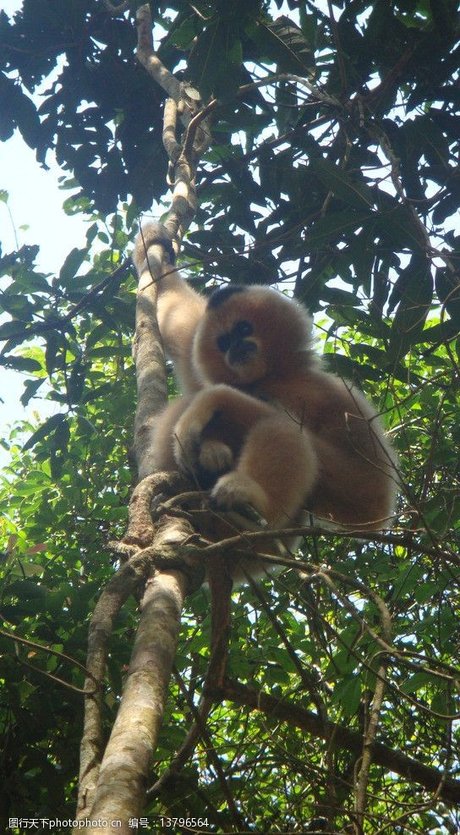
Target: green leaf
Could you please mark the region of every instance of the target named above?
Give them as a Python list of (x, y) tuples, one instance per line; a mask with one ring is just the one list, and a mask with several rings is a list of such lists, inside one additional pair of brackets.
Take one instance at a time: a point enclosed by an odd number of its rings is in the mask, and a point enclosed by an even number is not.
[(7, 291), (0, 294), (0, 310), (2, 309), (12, 315), (16, 319), (24, 321), (32, 321), (34, 309), (33, 306), (25, 296), (21, 296)]
[(324, 246), (327, 241), (333, 242), (344, 239), (355, 230), (372, 222), (373, 218), (372, 213), (368, 212), (352, 212), (348, 211), (337, 211), (317, 220), (306, 232), (306, 238), (308, 246)]
[(83, 249), (74, 248), (67, 256), (61, 269), (59, 274), (58, 283), (64, 286), (72, 285), (72, 282), (85, 259), (87, 255), (87, 251), (84, 247)]
[(174, 29), (174, 30), (170, 37), (172, 43), (181, 49), (184, 49), (190, 46), (197, 33), (196, 18), (193, 14), (184, 19), (178, 27)]
[(61, 345), (61, 341), (52, 330), (46, 334), (46, 339), (45, 360), (47, 373), (51, 377), (55, 369), (60, 364), (56, 362), (59, 348)]
[(417, 672), (412, 675), (404, 682), (400, 686), (401, 692), (411, 694), (417, 693), (420, 690), (424, 690), (425, 688), (433, 683), (433, 676), (428, 673), (421, 671), (422, 672)]
[(372, 209), (375, 205), (375, 197), (373, 191), (364, 181), (363, 177), (356, 174), (354, 178), (350, 173), (325, 159), (318, 158), (312, 161), (310, 165), (312, 170), (327, 187), (331, 191), (345, 202), (358, 209), (368, 208)]
[(435, 276), (435, 284), (438, 297), (444, 306), (452, 320), (454, 326), (460, 331), (460, 281), (458, 276), (450, 270), (446, 268), (437, 268)]
[(389, 358), (394, 362), (399, 362), (416, 343), (420, 340), (433, 296), (433, 280), (429, 263), (423, 255), (414, 253), (408, 266), (401, 272), (390, 300), (400, 299), (392, 325), (389, 348)]
[(0, 341), (4, 341), (19, 336), (21, 339), (25, 337), (27, 331), (23, 324), (19, 322), (15, 321), (11, 321), (0, 325)]
[(282, 15), (275, 20), (268, 22), (259, 21), (247, 27), (247, 32), (264, 52), (266, 57), (277, 65), (278, 71), (283, 72), (304, 75), (314, 67), (314, 57), (310, 45), (301, 29), (286, 15)]
[(356, 716), (360, 702), (361, 696), (361, 681), (359, 676), (355, 675), (350, 676), (346, 675), (335, 684), (333, 698), (334, 703), (341, 708), (344, 717)]
[(214, 19), (197, 38), (189, 58), (189, 68), (192, 74), (192, 80), (196, 83), (204, 99), (212, 95), (216, 95), (227, 98), (233, 94), (239, 85), (239, 81), (242, 69), (242, 52), (241, 43), (235, 32), (234, 28), (223, 19)]
[(42, 367), (39, 361), (26, 357), (17, 356), (15, 357), (11, 357), (5, 358), (5, 365), (9, 368), (19, 371), (24, 371), (29, 372), (40, 371)]
[(27, 380), (24, 384), (24, 391), (20, 398), (20, 402), (21, 402), (23, 406), (26, 406), (32, 398), (33, 398), (40, 387), (45, 381), (44, 379), (38, 379), (33, 380)]
[(65, 414), (59, 413), (48, 418), (30, 437), (23, 446), (23, 450), (24, 452), (32, 448), (36, 444), (60, 428), (67, 419)]

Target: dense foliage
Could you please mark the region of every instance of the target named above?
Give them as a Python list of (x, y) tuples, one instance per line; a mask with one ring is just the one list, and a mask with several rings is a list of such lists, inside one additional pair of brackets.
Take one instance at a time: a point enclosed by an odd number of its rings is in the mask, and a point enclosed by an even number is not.
[[(390, 761), (376, 755), (371, 767), (363, 832), (458, 832), (459, 769), (458, 694), (459, 365), (460, 293), (454, 214), (458, 200), (457, 142), (459, 131), (455, 0), (354, 0), (347, 2), (152, 2), (158, 25), (159, 55), (170, 71), (180, 70), (207, 98), (216, 97), (212, 144), (198, 174), (199, 210), (183, 251), (188, 273), (203, 290), (222, 280), (279, 284), (304, 302), (316, 316), (320, 347), (333, 371), (358, 381), (379, 407), (400, 455), (402, 482), (398, 519), (391, 535), (360, 541), (320, 535), (304, 539), (302, 578), (289, 571), (264, 584), (260, 594), (246, 587), (235, 594), (229, 670), (234, 681), (264, 691), (286, 707), (277, 718), (247, 706), (248, 690), (213, 710), (206, 739), (183, 771), (153, 799), (147, 813), (207, 818), (210, 832), (356, 832), (355, 791), (363, 737), (380, 677), (387, 679), (375, 740), (388, 748)], [(2, 476), (1, 663), (0, 819), (6, 832), (9, 817), (73, 817), (82, 703), (87, 620), (100, 589), (113, 570), (107, 542), (123, 532), (132, 474), (129, 453), (135, 396), (130, 347), (134, 314), (134, 280), (125, 261), (141, 211), (166, 192), (166, 159), (161, 143), (163, 94), (136, 63), (133, 9), (116, 17), (100, 0), (27, 0), (12, 20), (0, 11), (0, 138), (6, 141), (17, 128), (42, 162), (52, 150), (78, 195), (67, 199), (64, 210), (88, 216), (87, 248), (70, 252), (58, 276), (45, 276), (35, 268), (36, 247), (1, 253), (1, 364), (24, 374), (23, 404), (38, 396), (54, 404), (51, 416), (34, 425), (19, 424), (6, 442), (12, 460)], [(209, 602), (204, 590), (190, 598), (160, 748), (156, 753), (152, 784), (183, 741), (206, 668), (209, 642)], [(107, 727), (113, 718), (136, 619), (135, 603), (123, 610), (113, 642), (106, 694)], [(433, 771), (434, 783), (415, 768), (404, 771), (399, 755)], [(308, 730), (295, 718), (298, 707), (320, 720)], [(31, 95), (50, 76), (41, 104)], [(339, 735), (342, 728), (356, 732), (356, 746)]]

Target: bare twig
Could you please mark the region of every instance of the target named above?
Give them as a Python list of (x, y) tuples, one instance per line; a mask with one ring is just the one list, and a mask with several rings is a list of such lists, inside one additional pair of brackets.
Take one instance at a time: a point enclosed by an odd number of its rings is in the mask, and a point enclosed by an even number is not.
[[(91, 674), (84, 665), (80, 664), (77, 660), (64, 653), (53, 648), (25, 638), (14, 632), (9, 632), (0, 628), (0, 636), (12, 641), (15, 644), (19, 644), (34, 649), (36, 653), (43, 652), (69, 664), (86, 673), (91, 678)], [(85, 689), (80, 688), (61, 678), (33, 664), (26, 662), (20, 656), (16, 646), (16, 656), (17, 660), (20, 665), (52, 680), (77, 693), (86, 693)], [(95, 685), (97, 685), (96, 679), (93, 679)]]
[[(362, 755), (360, 761), (358, 779), (355, 794), (355, 811), (356, 815), (355, 824), (357, 835), (361, 835), (363, 831), (364, 817), (366, 806), (366, 800), (370, 769), (373, 759), (374, 749), (378, 728), (378, 724), (386, 687), (386, 670), (388, 662), (387, 657), (384, 653), (376, 675), (374, 693), (364, 734)], [(382, 598), (374, 594), (374, 599), (377, 603), (381, 616), (381, 624), (383, 639), (389, 646), (392, 640), (391, 617), (388, 609)]]

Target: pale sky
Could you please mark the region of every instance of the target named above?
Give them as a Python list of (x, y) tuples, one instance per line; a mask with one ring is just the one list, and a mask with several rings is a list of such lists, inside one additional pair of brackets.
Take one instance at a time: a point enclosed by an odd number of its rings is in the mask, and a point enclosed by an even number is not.
[[(72, 248), (83, 246), (85, 242), (85, 223), (81, 217), (69, 217), (63, 212), (62, 205), (69, 193), (60, 191), (58, 187), (58, 178), (62, 173), (53, 162), (51, 154), (47, 160), (52, 169), (48, 171), (43, 170), (36, 161), (34, 153), (26, 144), (17, 130), (15, 134), (9, 141), (0, 144), (0, 190), (5, 190), (10, 194), (9, 204), (12, 220), (5, 204), (0, 202), (0, 239), (3, 255), (16, 249), (16, 236), (18, 245), (37, 244), (41, 247), (37, 263), (41, 271), (52, 273), (60, 268), (65, 257)], [(23, 379), (21, 374), (6, 370), (0, 366), (0, 397), (4, 402), (0, 402), (0, 433), (4, 438), (8, 433), (7, 427), (15, 421), (31, 414), (33, 410), (45, 411), (43, 405), (39, 400), (32, 400), (26, 411), (18, 400), (23, 391)], [(1, 9), (9, 15), (21, 6), (20, 0), (2, 0)], [(9, 459), (0, 446), (0, 467)], [(0, 280), (0, 288), (8, 284), (8, 279), (3, 276)], [(47, 403), (47, 414), (50, 407)]]
[[(62, 173), (53, 162), (52, 154), (48, 155), (47, 162), (51, 170), (45, 171), (37, 163), (34, 153), (24, 142), (17, 130), (15, 136), (0, 145), (0, 190), (5, 190), (10, 194), (9, 204), (12, 220), (4, 203), (0, 203), (0, 240), (4, 254), (16, 250), (16, 236), (18, 245), (29, 244), (38, 244), (40, 248), (37, 264), (40, 270), (46, 273), (53, 273), (60, 269), (65, 257), (73, 247), (82, 247), (85, 241), (85, 222), (81, 216), (67, 217), (62, 209), (62, 205), (69, 193), (58, 190), (58, 178)], [(58, 406), (33, 399), (25, 411), (19, 400), (23, 390), (22, 374), (6, 370), (0, 366), (0, 437), (8, 436), (8, 425), (38, 410), (42, 414), (50, 414), (50, 409), (57, 411)], [(21, 7), (23, 0), (0, 0), (0, 9), (10, 16)], [(0, 468), (9, 458), (0, 446)], [(0, 288), (8, 283), (8, 278), (0, 278)], [(319, 8), (326, 0), (317, 0)], [(278, 15), (288, 10), (280, 9)]]

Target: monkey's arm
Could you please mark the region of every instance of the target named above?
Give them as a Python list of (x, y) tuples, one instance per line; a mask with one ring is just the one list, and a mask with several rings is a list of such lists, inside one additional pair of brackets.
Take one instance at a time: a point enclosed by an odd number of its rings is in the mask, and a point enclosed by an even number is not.
[(294, 522), (304, 500), (314, 485), (317, 474), (317, 459), (310, 434), (302, 429), (298, 422), (269, 404), (227, 385), (221, 384), (204, 389), (194, 397), (174, 427), (174, 456), (180, 469), (197, 476), (200, 481), (206, 471), (217, 479), (210, 495), (216, 506), (223, 510), (241, 510), (247, 505), (251, 505), (265, 518), (271, 527), (283, 527)]
[[(132, 257), (139, 277), (146, 272), (150, 273), (153, 280), (158, 280), (158, 293), (157, 312), (158, 322), (166, 353), (173, 362), (175, 371), (181, 390), (185, 393), (196, 391), (201, 387), (192, 364), (192, 347), (193, 339), (198, 323), (204, 312), (206, 301), (190, 287), (173, 265), (174, 254), (169, 236), (165, 228), (160, 223), (149, 223), (138, 235)], [(163, 247), (164, 256), (161, 264), (158, 263), (157, 248), (158, 244)]]

